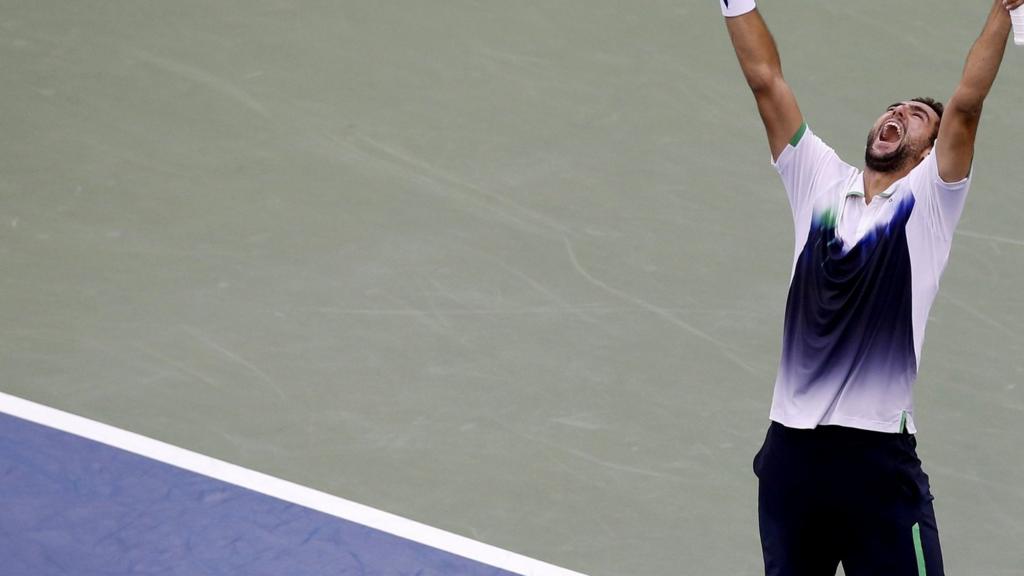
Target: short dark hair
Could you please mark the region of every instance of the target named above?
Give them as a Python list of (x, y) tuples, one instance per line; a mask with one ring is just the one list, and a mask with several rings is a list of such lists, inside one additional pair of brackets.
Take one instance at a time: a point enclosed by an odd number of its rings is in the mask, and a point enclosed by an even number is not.
[(911, 101), (922, 103), (930, 107), (934, 111), (935, 111), (940, 120), (941, 120), (943, 114), (944, 108), (943, 103), (932, 98), (928, 97), (915, 97)]
[(912, 101), (924, 104), (930, 107), (937, 115), (939, 119), (939, 123), (937, 123), (936, 128), (931, 138), (931, 143), (933, 145), (938, 135), (938, 127), (941, 121), (943, 115), (944, 107), (943, 103), (932, 98), (928, 97), (914, 97)]

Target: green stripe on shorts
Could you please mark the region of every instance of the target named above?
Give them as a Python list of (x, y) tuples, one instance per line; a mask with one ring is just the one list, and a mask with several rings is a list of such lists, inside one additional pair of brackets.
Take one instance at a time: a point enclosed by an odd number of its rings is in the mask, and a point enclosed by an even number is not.
[(920, 533), (920, 527), (918, 523), (915, 523), (912, 528), (913, 538), (917, 562), (918, 572), (918, 576), (926, 576), (926, 568), (924, 555)]

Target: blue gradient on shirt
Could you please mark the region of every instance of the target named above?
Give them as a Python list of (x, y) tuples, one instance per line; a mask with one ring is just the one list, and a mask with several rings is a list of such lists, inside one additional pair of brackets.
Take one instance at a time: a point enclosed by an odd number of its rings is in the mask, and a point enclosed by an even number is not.
[[(779, 377), (787, 386), (794, 401), (805, 395), (820, 410), (828, 410), (838, 402), (847, 383), (858, 382), (873, 387), (901, 386), (913, 381), (917, 371), (912, 318), (911, 263), (905, 228), (915, 203), (911, 194), (897, 205), (891, 219), (878, 225), (851, 247), (844, 247), (842, 239), (837, 237), (835, 219), (827, 212), (814, 215), (804, 248), (797, 261), (788, 297)], [(878, 401), (888, 395), (879, 389)]]

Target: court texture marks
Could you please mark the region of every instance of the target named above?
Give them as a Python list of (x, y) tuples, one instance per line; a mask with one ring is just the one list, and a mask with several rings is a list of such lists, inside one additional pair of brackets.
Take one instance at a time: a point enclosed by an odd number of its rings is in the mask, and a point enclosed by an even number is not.
[[(587, 574), (591, 576), (756, 575), (762, 572), (751, 459), (764, 439), (794, 240), (789, 210), (715, 1), (250, 0), (104, 1), (0, 0), (0, 468), (0, 574)], [(1011, 46), (982, 118), (972, 189), (929, 324), (916, 394), (919, 451), (931, 478), (948, 573), (1018, 576), (1024, 572), (1024, 388), (1024, 211), (1021, 207), (1024, 51)], [(764, 0), (759, 4), (780, 44), (785, 71), (811, 127), (849, 161), (858, 164), (869, 127), (891, 102), (920, 94), (949, 99), (988, 3), (815, 2)]]

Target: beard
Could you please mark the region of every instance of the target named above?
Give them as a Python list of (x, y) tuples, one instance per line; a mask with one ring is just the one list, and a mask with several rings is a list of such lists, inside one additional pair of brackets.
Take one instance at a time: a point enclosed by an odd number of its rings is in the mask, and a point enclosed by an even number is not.
[(896, 172), (902, 169), (913, 155), (913, 151), (905, 140), (897, 148), (890, 152), (885, 154), (880, 154), (873, 152), (872, 147), (877, 138), (878, 133), (878, 129), (872, 129), (869, 133), (866, 146), (865, 155), (865, 165), (873, 171), (884, 173), (889, 173)]

